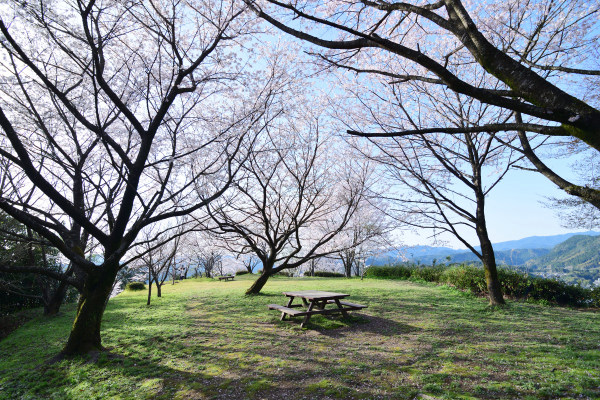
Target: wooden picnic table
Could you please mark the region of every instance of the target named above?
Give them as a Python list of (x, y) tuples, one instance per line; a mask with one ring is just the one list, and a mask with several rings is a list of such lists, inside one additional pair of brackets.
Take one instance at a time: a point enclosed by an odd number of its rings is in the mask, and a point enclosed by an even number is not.
[[(359, 310), (368, 306), (348, 302), (341, 300), (349, 296), (349, 294), (310, 290), (305, 291), (301, 291), (283, 292), (283, 294), (289, 298), (287, 305), (283, 306), (275, 304), (269, 304), (267, 308), (271, 309), (281, 311), (281, 320), (283, 321), (286, 316), (303, 316), (305, 317), (301, 325), (302, 328), (306, 325), (312, 315), (319, 314), (334, 314), (341, 313), (344, 317), (348, 316), (347, 311), (354, 310)], [(294, 298), (298, 298), (302, 300), (302, 304), (293, 304)], [(334, 308), (325, 309), (328, 304), (336, 305)], [(305, 306), (307, 311), (293, 309)]]

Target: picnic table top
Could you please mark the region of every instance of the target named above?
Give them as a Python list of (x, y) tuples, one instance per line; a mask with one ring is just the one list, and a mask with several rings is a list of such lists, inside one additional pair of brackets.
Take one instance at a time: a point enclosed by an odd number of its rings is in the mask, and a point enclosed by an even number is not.
[(322, 291), (312, 290), (307, 290), (305, 291), (299, 291), (283, 292), (284, 295), (290, 297), (297, 297), (304, 298), (309, 300), (332, 299), (337, 299), (344, 298), (349, 296), (349, 294)]

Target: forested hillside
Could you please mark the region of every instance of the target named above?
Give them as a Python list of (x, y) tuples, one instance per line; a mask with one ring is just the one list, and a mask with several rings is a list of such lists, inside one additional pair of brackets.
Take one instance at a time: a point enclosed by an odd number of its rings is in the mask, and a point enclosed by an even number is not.
[(580, 281), (585, 284), (590, 284), (600, 279), (600, 254), (599, 250), (600, 242), (600, 237), (584, 236), (575, 236), (556, 246), (547, 254), (529, 261), (524, 266), (528, 272), (539, 275), (552, 276), (556, 276), (565, 281), (574, 283)]

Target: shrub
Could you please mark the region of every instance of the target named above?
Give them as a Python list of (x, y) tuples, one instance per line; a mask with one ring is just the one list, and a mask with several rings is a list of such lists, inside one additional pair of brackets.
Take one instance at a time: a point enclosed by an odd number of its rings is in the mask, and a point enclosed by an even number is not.
[(401, 265), (394, 266), (370, 266), (365, 270), (364, 277), (369, 278), (397, 279), (406, 279), (410, 278), (411, 274), (411, 268), (407, 266)]
[(289, 271), (280, 271), (273, 275), (277, 276), (292, 277), (294, 276), (294, 273)]
[[(329, 271), (315, 271), (314, 274), (315, 277), (345, 277), (345, 275), (341, 273)], [(310, 276), (310, 274), (309, 272), (305, 272), (304, 275), (306, 276)]]
[(469, 290), (476, 294), (482, 294), (487, 292), (487, 286), (483, 269), (470, 265), (462, 264), (464, 265), (453, 266), (446, 269), (440, 274), (440, 283), (444, 283), (465, 290)]
[(528, 288), (529, 290), (528, 297), (537, 300), (544, 300), (561, 305), (581, 306), (585, 306), (592, 302), (592, 291), (575, 285), (570, 285), (564, 282), (552, 279), (537, 277), (530, 277), (531, 284)]
[(235, 273), (236, 276), (247, 274), (249, 274), (249, 271), (245, 269), (239, 269), (241, 270), (237, 270)]
[(600, 307), (600, 286), (597, 286), (590, 290), (590, 306), (596, 307)]
[[(501, 267), (497, 270), (503, 293), (507, 296), (519, 299), (529, 299), (548, 304), (557, 304), (566, 306), (585, 307), (600, 307), (600, 287), (589, 289), (554, 279), (526, 275), (526, 273)], [(473, 265), (466, 264), (446, 266), (423, 266), (402, 264), (393, 266), (371, 266), (365, 272), (364, 276), (368, 278), (395, 279), (412, 279), (445, 284), (480, 295), (487, 295), (487, 285), (483, 268)]]
[(131, 282), (126, 285), (126, 290), (134, 291), (138, 291), (145, 290), (146, 288), (145, 284), (142, 282)]
[(518, 298), (522, 298), (526, 297), (530, 290), (530, 281), (531, 277), (525, 273), (504, 268), (498, 268), (498, 275), (502, 288), (504, 294), (510, 297)]
[(445, 268), (438, 266), (433, 266), (431, 267), (411, 267), (411, 274), (410, 279), (414, 279), (421, 280), (428, 282), (439, 282), (442, 274)]

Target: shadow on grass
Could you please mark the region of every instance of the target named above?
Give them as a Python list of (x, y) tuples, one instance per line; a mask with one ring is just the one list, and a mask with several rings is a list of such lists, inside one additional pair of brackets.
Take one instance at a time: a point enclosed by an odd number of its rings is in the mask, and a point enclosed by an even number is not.
[[(339, 338), (350, 337), (358, 333), (369, 333), (384, 336), (395, 336), (400, 334), (404, 334), (421, 331), (423, 329), (389, 319), (365, 314), (354, 313), (347, 318), (342, 318), (339, 320), (345, 324), (337, 329), (323, 329), (318, 326), (314, 326), (321, 334), (333, 338)], [(309, 328), (314, 327), (310, 323)]]

